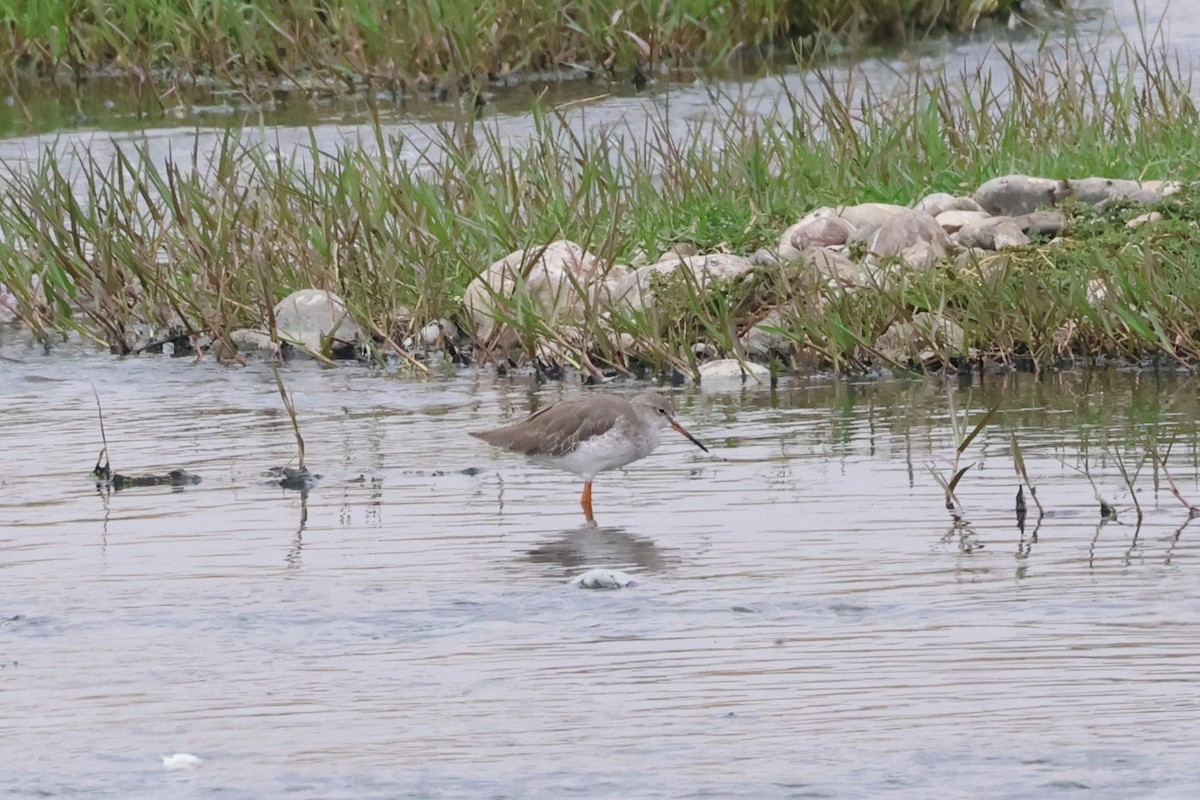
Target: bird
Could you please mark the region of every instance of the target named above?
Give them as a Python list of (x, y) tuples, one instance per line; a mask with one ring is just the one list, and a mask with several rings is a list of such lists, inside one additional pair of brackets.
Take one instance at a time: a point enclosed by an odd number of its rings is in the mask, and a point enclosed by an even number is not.
[(522, 422), (488, 431), (470, 432), (474, 436), (493, 446), (528, 457), (535, 463), (567, 471), (583, 479), (584, 487), (580, 502), (588, 523), (594, 523), (592, 503), (592, 481), (600, 472), (623, 467), (652, 453), (659, 443), (659, 432), (664, 428), (673, 428), (706, 453), (709, 449), (676, 421), (674, 407), (670, 399), (662, 394), (647, 392), (631, 397), (598, 393), (559, 402), (537, 412)]

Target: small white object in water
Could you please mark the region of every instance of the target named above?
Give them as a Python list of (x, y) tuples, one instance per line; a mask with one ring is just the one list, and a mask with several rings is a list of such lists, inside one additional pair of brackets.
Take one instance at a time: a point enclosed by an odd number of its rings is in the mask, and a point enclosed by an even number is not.
[(167, 770), (194, 770), (204, 763), (204, 760), (197, 756), (189, 753), (176, 753), (169, 756), (162, 756), (162, 760), (163, 768)]
[(577, 576), (570, 581), (570, 585), (588, 589), (615, 589), (627, 587), (636, 583), (635, 579), (627, 573), (614, 569), (594, 568)]

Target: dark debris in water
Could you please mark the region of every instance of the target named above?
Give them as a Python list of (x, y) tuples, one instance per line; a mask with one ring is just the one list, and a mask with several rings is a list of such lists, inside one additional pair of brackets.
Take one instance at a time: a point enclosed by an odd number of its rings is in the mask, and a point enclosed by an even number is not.
[[(483, 468), (473, 466), (457, 470), (450, 470), (436, 469), (428, 470), (424, 469), (406, 470), (401, 471), (399, 474), (404, 476), (419, 477), (444, 477), (452, 475), (476, 476), (486, 472)], [(361, 483), (364, 479), (360, 476), (357, 481)]]
[(119, 473), (112, 469), (104, 451), (102, 451), (91, 476), (99, 489), (110, 489), (117, 491), (133, 488), (168, 486), (178, 489), (199, 484), (202, 478), (180, 467), (161, 474), (148, 474), (132, 476)]
[(450, 471), (437, 469), (433, 470), (418, 470), (406, 471), (402, 474), (418, 477), (443, 477), (458, 474), (468, 476), (473, 476), (481, 474), (485, 471), (478, 467), (468, 467), (463, 469)]
[(306, 491), (314, 487), (322, 476), (318, 474), (311, 472), (305, 467), (299, 468), (285, 467), (273, 467), (264, 474), (277, 480), (275, 482), (284, 489)]

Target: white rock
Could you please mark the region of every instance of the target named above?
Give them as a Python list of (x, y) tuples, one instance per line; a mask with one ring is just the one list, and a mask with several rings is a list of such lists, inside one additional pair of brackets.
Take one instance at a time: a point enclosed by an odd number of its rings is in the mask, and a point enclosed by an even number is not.
[(229, 332), (228, 337), (233, 345), (241, 352), (253, 352), (263, 350), (274, 350), (274, 344), (268, 334), (262, 331), (247, 329), (236, 329)]
[(915, 209), (925, 211), (935, 218), (948, 211), (961, 211), (984, 212), (983, 208), (970, 197), (956, 196), (943, 192), (938, 192), (926, 196), (914, 206)]
[(361, 329), (350, 319), (344, 302), (335, 294), (319, 289), (303, 289), (292, 293), (278, 303), (274, 310), (276, 328), (279, 338), (303, 349), (328, 356), (332, 347), (355, 344), (363, 338)]
[(801, 252), (809, 247), (826, 247), (845, 244), (850, 235), (854, 233), (855, 229), (849, 222), (838, 217), (821, 217), (799, 227), (792, 233), (791, 244), (794, 249)]
[(875, 275), (869, 265), (857, 263), (842, 252), (823, 248), (809, 248), (802, 252), (801, 260), (807, 267), (805, 275), (837, 285), (856, 286), (866, 286), (872, 284)]
[(954, 243), (963, 248), (981, 248), (985, 250), (998, 250), (1002, 248), (1027, 245), (1030, 241), (1017, 222), (1011, 217), (999, 216), (966, 224), (950, 238)]
[(17, 316), (12, 309), (17, 308), (17, 297), (2, 283), (0, 283), (0, 323), (7, 323), (15, 320)]
[(1183, 189), (1183, 183), (1173, 180), (1150, 180), (1141, 182), (1144, 189), (1156, 192), (1162, 197), (1174, 195)]
[[(909, 266), (920, 269), (924, 269), (933, 265), (940, 257), (934, 247), (927, 241), (919, 241), (899, 251), (900, 258)], [(943, 257), (945, 253), (943, 249), (942, 253)]]
[(195, 770), (204, 763), (203, 759), (195, 755), (188, 753), (174, 753), (176, 754), (162, 756), (162, 765), (165, 770)]
[(1017, 224), (1020, 229), (1028, 235), (1035, 235), (1044, 237), (1057, 235), (1067, 224), (1066, 215), (1061, 212), (1053, 210), (1041, 210), (1011, 218)]
[(405, 347), (410, 347), (418, 345), (428, 348), (437, 347), (455, 339), (458, 334), (458, 327), (449, 319), (439, 319), (426, 325), (405, 341)]
[(1058, 182), (1051, 179), (1019, 175), (1010, 175), (986, 181), (975, 193), (973, 199), (981, 206), (983, 210), (996, 215), (1015, 216), (1028, 213), (1041, 208), (1055, 205), (1059, 198), (1059, 194), (1067, 189)]
[(772, 251), (767, 248), (758, 248), (752, 255), (750, 259), (753, 265), (757, 267), (767, 267), (776, 265), (781, 260), (777, 253)]
[(740, 343), (751, 358), (765, 359), (773, 353), (785, 353), (794, 347), (794, 340), (780, 331), (783, 327), (783, 319), (778, 309), (773, 309), (761, 320), (744, 333), (740, 339)]
[(955, 196), (945, 192), (936, 192), (925, 196), (913, 206), (915, 209), (925, 211), (936, 218), (942, 213), (950, 209), (950, 204), (954, 202)]
[(1015, 224), (1001, 224), (994, 229), (992, 247), (997, 251), (1009, 248), (1027, 246), (1031, 241), (1028, 236)]
[(953, 263), (956, 270), (961, 271), (965, 270), (974, 266), (978, 266), (981, 260), (989, 256), (990, 252), (982, 248), (974, 247), (968, 247), (962, 249), (955, 255)]
[(808, 212), (797, 221), (796, 225), (803, 225), (817, 219), (834, 216), (838, 216), (837, 210), (828, 206), (821, 206)]
[(520, 288), (537, 314), (549, 325), (581, 323), (587, 304), (576, 286), (588, 293), (606, 278), (606, 265), (574, 242), (558, 240), (543, 246), (516, 251), (493, 263), (471, 282), (464, 295), (464, 306), (472, 320), (476, 340), (483, 344), (505, 348), (516, 343), (516, 334), (496, 320), (498, 313)]
[(923, 241), (929, 243), (936, 258), (944, 257), (949, 250), (950, 241), (946, 233), (933, 217), (923, 211), (902, 208), (899, 212), (889, 215), (881, 225), (870, 225), (858, 228), (850, 238), (851, 242), (862, 241), (871, 255), (881, 257), (899, 254), (906, 248)]
[(754, 264), (750, 259), (740, 256), (725, 254), (711, 254), (672, 259), (643, 267), (607, 283), (601, 298), (603, 302), (637, 311), (645, 311), (654, 304), (650, 277), (654, 274), (666, 274), (679, 269), (689, 270), (695, 278), (698, 287), (703, 290), (712, 278), (731, 280), (754, 270)]
[(235, 329), (227, 333), (228, 342), (232, 345), (232, 350), (226, 343), (225, 338), (219, 338), (211, 342), (207, 352), (219, 361), (226, 361), (234, 359), (239, 355), (246, 355), (256, 353), (261, 353), (269, 357), (278, 358), (280, 354), (278, 348), (267, 333), (258, 330), (246, 329)]
[(990, 217), (985, 211), (971, 211), (952, 209), (948, 209), (937, 215), (936, 220), (947, 234), (954, 234), (967, 224), (984, 221)]
[(436, 345), (441, 341), (442, 335), (442, 329), (439, 323), (430, 323), (421, 329), (420, 334), (420, 342), (427, 347), (431, 347)]
[[(1064, 9), (1059, 6), (1056, 0), (1054, 12), (1048, 7), (1047, 0), (1023, 0), (1019, 5), (1019, 17), (1020, 21), (1032, 24), (1036, 22), (1044, 23), (1053, 19), (1056, 14), (1060, 15)], [(1014, 11), (1013, 17), (1018, 16)], [(1012, 22), (1010, 17), (1010, 28)]]
[(695, 244), (688, 242), (681, 242), (674, 245), (660, 254), (656, 262), (661, 262), (694, 256), (701, 254), (698, 248)]
[(842, 206), (835, 209), (837, 216), (848, 222), (857, 229), (875, 225), (881, 225), (895, 215), (909, 212), (912, 210), (900, 205), (881, 203), (863, 203), (855, 205)]
[(1156, 211), (1142, 214), (1134, 217), (1126, 223), (1126, 228), (1135, 228), (1147, 223), (1151, 223), (1160, 221), (1164, 218), (1162, 213)]
[(831, 207), (820, 207), (807, 213), (798, 221), (784, 230), (780, 237), (777, 249), (777, 256), (784, 261), (794, 261), (799, 259), (800, 251), (792, 245), (792, 239), (795, 233), (803, 229), (816, 220), (836, 216), (836, 212)]
[(700, 385), (702, 389), (725, 389), (746, 386), (758, 386), (767, 387), (770, 383), (770, 371), (764, 366), (751, 362), (734, 359), (719, 359), (701, 364), (698, 369)]
[(874, 343), (874, 349), (892, 361), (902, 365), (908, 362), (928, 362), (941, 354), (960, 355), (965, 353), (965, 334), (961, 326), (953, 320), (922, 311), (913, 315), (911, 321), (899, 321), (892, 324)]
[(593, 568), (571, 579), (570, 585), (588, 589), (616, 589), (628, 587), (636, 584), (634, 577), (620, 570), (605, 568)]
[[(1081, 202), (1095, 204), (1115, 199), (1127, 198), (1138, 194), (1144, 190), (1140, 182), (1132, 180), (1114, 179), (1099, 177), (1090, 177), (1081, 179), (1067, 181), (1071, 195)], [(1140, 198), (1142, 202), (1153, 202), (1158, 199), (1158, 192), (1150, 192)]]

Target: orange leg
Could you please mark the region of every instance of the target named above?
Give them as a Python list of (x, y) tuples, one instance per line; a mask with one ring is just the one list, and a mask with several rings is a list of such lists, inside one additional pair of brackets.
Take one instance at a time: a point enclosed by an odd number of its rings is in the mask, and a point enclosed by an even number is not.
[(583, 493), (581, 499), (581, 505), (588, 523), (594, 521), (592, 505), (592, 483), (590, 480), (585, 482)]

